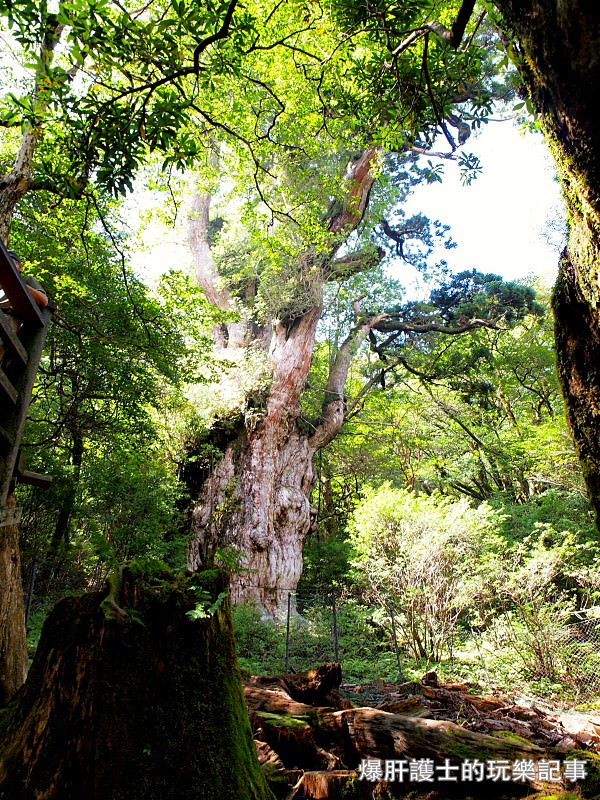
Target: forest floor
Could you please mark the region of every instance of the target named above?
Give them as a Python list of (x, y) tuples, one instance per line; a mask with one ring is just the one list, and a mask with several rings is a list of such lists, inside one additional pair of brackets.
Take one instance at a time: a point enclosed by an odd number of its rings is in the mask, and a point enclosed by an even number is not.
[(463, 684), (440, 684), (435, 673), (427, 673), (420, 682), (342, 684), (339, 665), (327, 665), (302, 674), (248, 678), (244, 687), (259, 756), (275, 793), (284, 800), (400, 797), (415, 800), (445, 800), (449, 798), (559, 798), (565, 800), (600, 797), (600, 714), (561, 710), (540, 699), (494, 694), (478, 695)]
[(473, 693), (466, 684), (448, 683), (439, 685), (436, 673), (428, 673), (421, 681), (398, 684), (379, 681), (371, 683), (340, 685), (340, 694), (356, 706), (362, 705), (393, 713), (408, 714), (413, 717), (452, 721), (464, 728), (480, 733), (493, 734), (503, 731), (509, 732), (541, 747), (555, 747), (566, 752), (577, 746), (600, 751), (600, 713), (565, 711), (539, 698), (496, 693), (481, 695)]

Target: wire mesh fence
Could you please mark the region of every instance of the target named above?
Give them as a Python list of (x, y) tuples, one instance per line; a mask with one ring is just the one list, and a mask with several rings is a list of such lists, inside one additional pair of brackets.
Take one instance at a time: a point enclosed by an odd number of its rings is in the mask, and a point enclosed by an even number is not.
[(247, 619), (242, 626), (246, 634), (241, 636), (241, 656), (255, 659), (247, 668), (273, 672), (300, 672), (328, 662), (341, 662), (345, 683), (381, 680), (396, 682), (415, 680), (431, 669), (441, 668), (441, 676), (450, 675), (477, 684), (481, 691), (500, 690), (560, 698), (569, 706), (600, 698), (600, 620), (582, 612), (580, 620), (568, 625), (560, 625), (552, 620), (535, 628), (530, 628), (508, 615), (502, 615), (494, 632), (464, 628), (445, 643), (443, 665), (428, 658), (416, 658), (409, 641), (406, 623), (401, 610), (388, 607), (368, 608), (337, 588), (314, 594), (290, 592), (286, 609), (273, 630), (261, 639), (259, 617)]
[(338, 588), (315, 593), (289, 592), (287, 596), (287, 606), (277, 620), (262, 625), (259, 611), (241, 607), (234, 608), (236, 637), (243, 668), (274, 672), (300, 672), (328, 662), (341, 662), (344, 679), (350, 682), (381, 679), (400, 682), (404, 680), (402, 665), (401, 640), (393, 613), (384, 608), (377, 621), (373, 619), (373, 609), (367, 608)]
[(558, 629), (556, 633), (556, 639), (557, 649), (560, 654), (559, 662), (560, 678), (574, 693), (576, 699), (583, 701), (600, 697), (600, 619), (592, 618), (586, 618)]
[[(515, 620), (507, 613), (497, 623), (493, 636), (485, 642), (483, 634), (470, 630), (480, 664), (479, 681), (484, 688), (511, 687), (519, 690), (522, 680), (537, 693), (561, 698), (568, 706), (600, 699), (600, 619), (589, 615), (596, 613), (593, 608), (591, 612), (581, 611), (574, 614), (580, 618), (569, 625), (546, 619), (544, 624), (527, 625)], [(516, 665), (509, 676), (509, 665)]]

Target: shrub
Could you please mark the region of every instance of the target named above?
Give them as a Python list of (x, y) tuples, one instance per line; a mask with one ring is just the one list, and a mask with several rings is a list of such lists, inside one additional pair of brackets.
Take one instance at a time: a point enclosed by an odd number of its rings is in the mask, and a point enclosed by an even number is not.
[(437, 661), (454, 636), (460, 617), (479, 594), (484, 584), (483, 576), (498, 571), (501, 542), (498, 533), (501, 517), (487, 503), (473, 509), (466, 500), (453, 501), (440, 495), (422, 496), (385, 485), (378, 490), (370, 492), (354, 514), (351, 524), (351, 540), (356, 554), (354, 565), (372, 600), (396, 613), (405, 639), (416, 658), (429, 657)]

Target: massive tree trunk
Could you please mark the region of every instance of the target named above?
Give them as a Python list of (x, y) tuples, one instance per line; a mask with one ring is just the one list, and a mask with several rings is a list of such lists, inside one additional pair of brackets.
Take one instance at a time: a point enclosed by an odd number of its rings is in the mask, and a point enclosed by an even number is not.
[[(313, 454), (335, 436), (343, 421), (343, 389), (353, 351), (368, 332), (368, 321), (357, 326), (339, 353), (326, 389), (321, 418), (310, 425), (300, 418), (300, 397), (309, 371), (317, 327), (321, 314), (321, 300), (324, 284), (335, 272), (337, 263), (348, 269), (348, 260), (333, 260), (342, 235), (355, 227), (363, 216), (373, 179), (371, 168), (375, 150), (367, 150), (349, 166), (347, 175), (348, 199), (328, 224), (332, 239), (331, 253), (319, 256), (320, 270), (310, 269), (316, 255), (307, 252), (300, 260), (297, 273), (313, 274), (305, 308), (294, 317), (276, 320), (267, 326), (258, 326), (250, 320), (242, 329), (239, 323), (224, 337), (219, 333), (217, 345), (226, 344), (225, 353), (246, 346), (246, 352), (263, 352), (268, 368), (270, 382), (265, 395), (254, 398), (236, 424), (217, 422), (208, 440), (222, 453), (215, 463), (195, 458), (188, 470), (188, 481), (194, 490), (188, 566), (194, 568), (228, 546), (236, 547), (244, 570), (234, 576), (231, 589), (234, 602), (256, 600), (272, 613), (286, 607), (288, 592), (296, 589), (302, 567), (302, 541), (314, 522), (315, 513), (310, 500), (314, 481)], [(195, 258), (197, 278), (209, 297), (225, 308), (234, 306), (229, 297), (224, 297), (222, 287), (215, 286), (216, 276), (206, 244), (208, 201), (198, 196), (194, 204), (190, 241)]]
[(308, 436), (298, 424), (299, 398), (309, 369), (316, 327), (321, 311), (317, 307), (287, 327), (283, 322), (274, 325), (271, 355), (272, 381), (264, 412), (248, 413), (239, 433), (226, 447), (222, 457), (203, 485), (192, 514), (192, 537), (189, 554), (190, 566), (194, 567), (220, 548), (233, 545), (240, 551), (243, 565), (248, 571), (235, 576), (232, 586), (233, 601), (256, 599), (266, 608), (283, 607), (287, 601), (287, 591), (295, 589), (301, 570), (301, 545), (311, 523), (310, 494), (313, 482), (312, 454)]
[(539, 112), (542, 125), (557, 165), (565, 196), (570, 224), (568, 245), (561, 258), (554, 298), (558, 370), (567, 406), (568, 416), (582, 465), (591, 501), (600, 522), (600, 292), (599, 274), (600, 254), (600, 115), (597, 108), (600, 85), (600, 7), (595, 3), (567, 0), (558, 3), (551, 0), (495, 0), (503, 18), (500, 24), (508, 37), (514, 37), (516, 63), (535, 108)]
[[(183, 580), (167, 573), (139, 575), (126, 569), (104, 600), (101, 593), (63, 599), (46, 620), (37, 654), (25, 685), (5, 713), (0, 730), (0, 800), (118, 800), (126, 797), (132, 800), (274, 800), (258, 765), (237, 667), (224, 576), (214, 569)], [(204, 618), (193, 619), (200, 589), (219, 607)]]

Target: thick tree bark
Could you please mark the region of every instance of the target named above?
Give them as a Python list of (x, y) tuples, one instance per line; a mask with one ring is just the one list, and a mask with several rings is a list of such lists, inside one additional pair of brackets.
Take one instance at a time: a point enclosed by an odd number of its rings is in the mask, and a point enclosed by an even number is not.
[[(362, 218), (373, 181), (372, 168), (375, 150), (371, 148), (350, 164), (346, 176), (349, 196), (328, 224), (333, 239), (329, 256), (320, 255), (321, 269), (311, 285), (306, 309), (293, 318), (274, 320), (270, 326), (258, 327), (249, 322), (243, 335), (237, 328), (227, 340), (228, 349), (243, 346), (266, 353), (271, 381), (265, 398), (258, 402), (258, 406), (247, 410), (236, 431), (223, 439), (216, 430), (212, 441), (220, 447), (222, 454), (215, 464), (193, 476), (193, 464), (189, 479), (193, 492), (188, 566), (193, 569), (227, 546), (236, 547), (243, 570), (233, 577), (231, 590), (233, 602), (256, 600), (270, 612), (283, 611), (287, 605), (288, 593), (296, 588), (302, 570), (302, 541), (314, 523), (315, 513), (310, 501), (314, 480), (313, 455), (335, 436), (343, 421), (343, 389), (352, 354), (368, 331), (368, 323), (359, 325), (341, 350), (327, 387), (322, 416), (312, 427), (300, 419), (299, 403), (310, 367), (317, 326), (321, 315), (322, 290), (328, 276), (336, 274), (335, 252), (344, 233), (349, 233)], [(206, 199), (196, 198), (190, 240), (199, 281), (223, 307), (229, 307), (229, 298), (220, 298), (210, 285), (216, 278), (207, 246), (208, 206)], [(300, 260), (297, 274), (314, 273), (310, 268), (314, 254), (307, 253)], [(352, 269), (374, 263), (372, 254)]]
[[(0, 708), (5, 706), (23, 684), (27, 675), (28, 662), (25, 623), (18, 530), (16, 525), (0, 525), (0, 590), (1, 594), (0, 605)], [(8, 507), (14, 507), (14, 495), (10, 495)]]
[(288, 593), (295, 590), (302, 571), (302, 542), (314, 523), (316, 511), (310, 504), (315, 475), (313, 464), (314, 454), (336, 436), (344, 421), (343, 389), (353, 355), (376, 319), (359, 323), (340, 349), (327, 384), (321, 417), (312, 428), (300, 419), (299, 402), (308, 374), (321, 308), (316, 306), (300, 318), (288, 324), (278, 322), (274, 325), (270, 355), (272, 378), (265, 410), (254, 418), (247, 416), (242, 431), (227, 446), (221, 459), (202, 484), (202, 493), (193, 507), (188, 561), (191, 569), (211, 558), (216, 550), (233, 545), (241, 555), (242, 571), (232, 577), (232, 600), (236, 602), (256, 600), (271, 613), (286, 610)]
[(597, 108), (600, 85), (600, 7), (594, 3), (572, 0), (557, 3), (550, 0), (495, 0), (502, 15), (501, 26), (508, 38), (514, 37), (516, 62), (528, 92), (537, 111), (556, 162), (565, 195), (570, 225), (568, 245), (562, 256), (554, 300), (558, 367), (570, 424), (582, 464), (590, 498), (600, 521), (600, 381), (598, 367), (600, 363), (600, 119)]
[(294, 590), (300, 577), (302, 540), (311, 526), (310, 494), (313, 483), (312, 449), (308, 435), (299, 425), (299, 400), (308, 372), (320, 310), (319, 306), (289, 325), (279, 322), (274, 327), (271, 353), (272, 381), (264, 412), (254, 420), (247, 415), (244, 427), (235, 440), (227, 446), (221, 459), (204, 484), (202, 495), (196, 502), (192, 514), (189, 565), (194, 568), (218, 549), (233, 545), (242, 555), (242, 565), (249, 571), (234, 575), (231, 589), (233, 602), (256, 599), (267, 609), (285, 608), (288, 591)]
[(62, 600), (48, 618), (27, 682), (6, 714), (0, 737), (0, 799), (5, 800), (117, 800), (127, 797), (133, 800), (273, 800), (257, 761), (237, 668), (227, 599), (206, 619), (189, 618), (197, 603), (197, 588), (207, 591), (214, 602), (227, 587), (223, 573), (213, 570), (193, 575), (185, 581), (166, 574), (134, 575), (126, 569), (105, 600), (101, 593)]
[(600, 528), (600, 380), (598, 376), (600, 360), (600, 317), (598, 307), (583, 295), (577, 272), (566, 251), (563, 255), (558, 279), (555, 287), (553, 301), (555, 316), (555, 330), (559, 376), (568, 410), (568, 415), (589, 496), (595, 509), (597, 524)]

